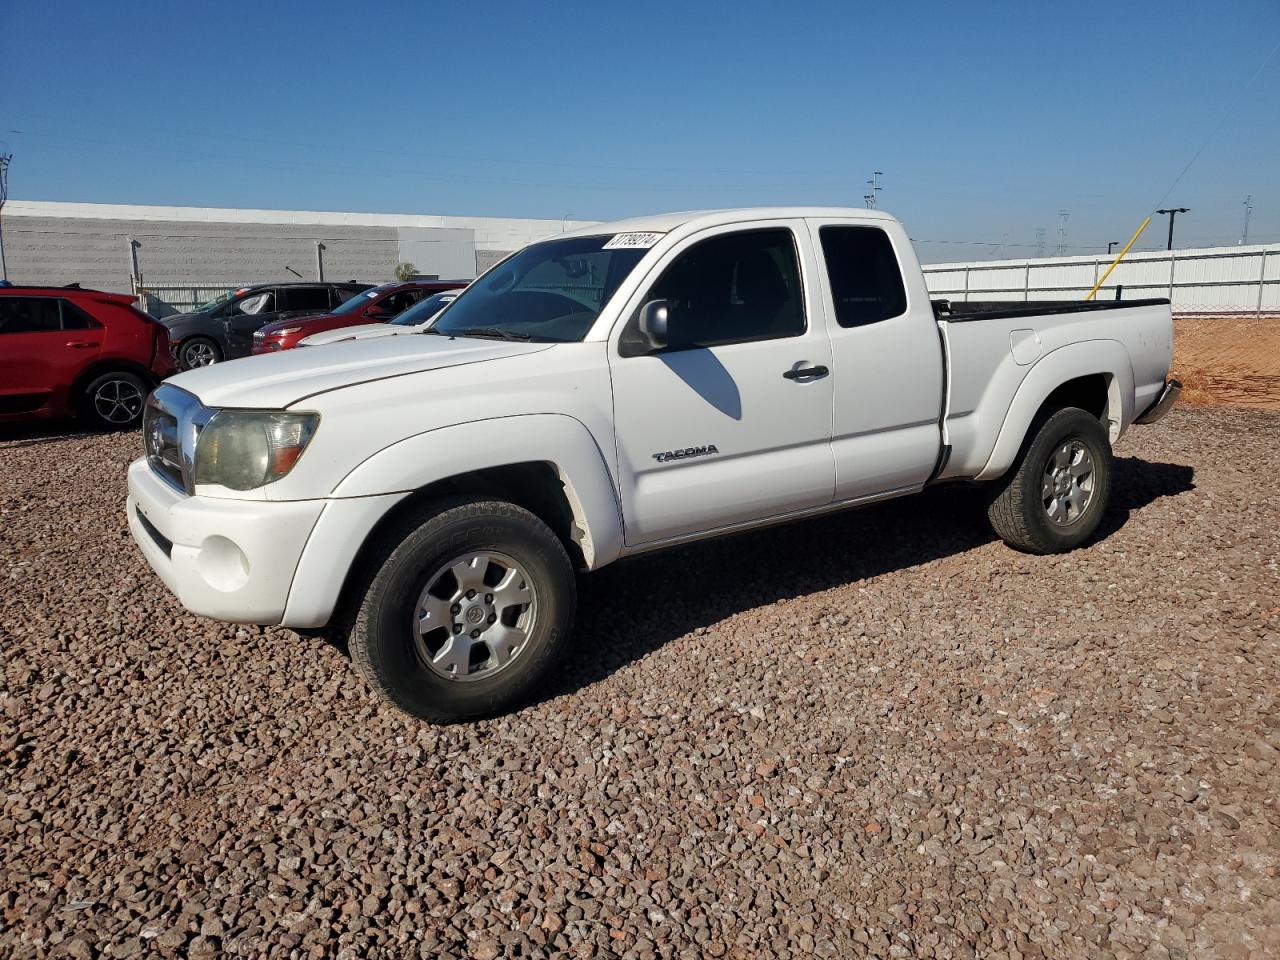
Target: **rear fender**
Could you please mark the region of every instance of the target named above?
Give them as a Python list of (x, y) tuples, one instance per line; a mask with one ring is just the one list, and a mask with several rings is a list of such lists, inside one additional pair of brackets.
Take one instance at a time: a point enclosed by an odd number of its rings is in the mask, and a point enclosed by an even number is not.
[(998, 478), (1011, 468), (1041, 406), (1058, 387), (1080, 377), (1103, 374), (1108, 380), (1106, 423), (1112, 441), (1117, 440), (1134, 418), (1134, 382), (1129, 357), (1123, 344), (1115, 340), (1090, 340), (1070, 344), (1048, 353), (1038, 360), (1022, 381), (1011, 402), (990, 457), (975, 479), (986, 480)]

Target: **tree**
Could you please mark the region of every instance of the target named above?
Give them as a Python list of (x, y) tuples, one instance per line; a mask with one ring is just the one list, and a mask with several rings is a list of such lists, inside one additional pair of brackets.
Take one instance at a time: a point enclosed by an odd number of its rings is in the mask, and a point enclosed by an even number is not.
[(397, 279), (401, 281), (406, 281), (411, 279), (417, 275), (418, 271), (415, 265), (409, 262), (398, 262), (394, 270), (394, 274)]

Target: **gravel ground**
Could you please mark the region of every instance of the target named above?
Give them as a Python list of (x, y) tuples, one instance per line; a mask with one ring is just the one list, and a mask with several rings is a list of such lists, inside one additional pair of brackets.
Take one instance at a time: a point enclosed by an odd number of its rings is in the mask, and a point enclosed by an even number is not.
[(122, 517), (124, 474), (138, 437), (41, 434), (0, 441), (0, 632), (3, 636), (0, 954), (16, 956), (599, 957), (1086, 957), (1255, 958), (1280, 956), (1280, 569), (1280, 414), (1188, 407), (1124, 439), (1117, 452), (1116, 499), (1101, 542), (1061, 558), (1021, 556), (992, 540), (973, 492), (964, 488), (626, 562), (585, 579), (575, 662), (541, 703), (494, 721), (435, 729), (373, 704), (339, 649), (316, 638), (205, 621), (181, 611), (131, 546)]

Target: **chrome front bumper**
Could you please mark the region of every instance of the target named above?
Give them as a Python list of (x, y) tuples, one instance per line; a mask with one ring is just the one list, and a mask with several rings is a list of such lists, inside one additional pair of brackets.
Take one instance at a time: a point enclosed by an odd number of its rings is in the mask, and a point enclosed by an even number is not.
[(1136, 418), (1135, 422), (1143, 425), (1155, 423), (1163, 418), (1169, 411), (1177, 400), (1181, 392), (1182, 388), (1181, 382), (1175, 379), (1166, 380), (1165, 385), (1158, 398), (1146, 411)]

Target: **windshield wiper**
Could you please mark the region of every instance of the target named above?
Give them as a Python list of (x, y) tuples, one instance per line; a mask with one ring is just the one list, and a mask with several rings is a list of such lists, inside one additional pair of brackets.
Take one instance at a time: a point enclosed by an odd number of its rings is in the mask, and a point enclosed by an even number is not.
[(454, 334), (455, 336), (500, 339), (510, 341), (528, 341), (532, 339), (531, 334), (511, 331), (495, 327), (477, 327), (465, 329)]

